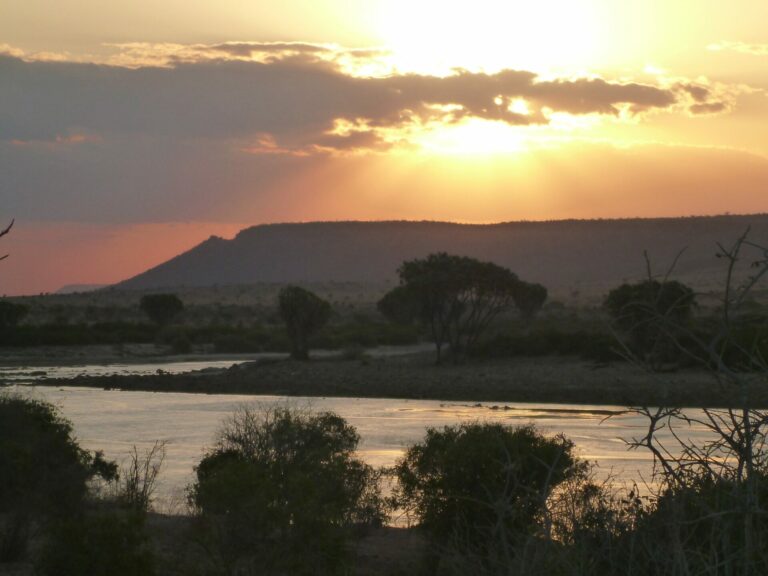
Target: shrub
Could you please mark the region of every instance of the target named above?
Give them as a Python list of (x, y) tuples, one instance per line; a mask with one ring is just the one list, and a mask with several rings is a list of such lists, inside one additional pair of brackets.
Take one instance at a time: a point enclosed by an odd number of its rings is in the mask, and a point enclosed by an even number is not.
[(149, 576), (155, 575), (154, 556), (145, 533), (143, 517), (138, 514), (100, 511), (86, 515), (78, 515), (57, 521), (50, 532), (40, 552), (36, 567), (38, 573), (44, 576)]
[(768, 496), (768, 478), (761, 472), (751, 479), (753, 486), (727, 478), (714, 476), (706, 470), (692, 470), (684, 484), (668, 486), (659, 496), (652, 510), (641, 519), (633, 536), (643, 547), (654, 552), (641, 559), (651, 572), (658, 572), (668, 567), (670, 558), (674, 558), (689, 573), (708, 573), (712, 566), (722, 566), (721, 571), (710, 573), (725, 574), (765, 574), (768, 569), (768, 515), (760, 505)]
[(209, 535), (216, 534), (221, 554), (298, 574), (334, 573), (341, 568), (347, 555), (346, 542), (353, 525), (379, 523), (384, 519), (384, 505), (379, 490), (379, 473), (353, 456), (360, 438), (355, 429), (333, 413), (314, 413), (283, 407), (259, 410), (243, 407), (224, 425), (215, 448), (205, 456), (196, 468), (197, 480), (190, 489), (190, 500), (199, 513)]
[(535, 283), (531, 283), (519, 281), (514, 291), (513, 296), (515, 304), (519, 310), (522, 317), (527, 320), (532, 320), (536, 314), (540, 311), (547, 299), (548, 295), (548, 291), (543, 285)]
[(166, 442), (157, 441), (143, 453), (139, 453), (137, 447), (133, 446), (126, 464), (121, 466), (119, 476), (115, 484), (117, 503), (123, 508), (140, 515), (145, 514), (151, 510), (158, 477), (166, 455)]
[(501, 530), (510, 547), (535, 530), (537, 518), (548, 495), (558, 484), (582, 471), (583, 467), (574, 454), (574, 445), (562, 436), (547, 438), (530, 426), (515, 428), (495, 423), (474, 423), (428, 430), (424, 441), (409, 448), (395, 469), (399, 484), (394, 497), (399, 506), (413, 512), (434, 543), (445, 545), (451, 543), (461, 551), (473, 551), (483, 556), (491, 542), (490, 532)]
[(45, 521), (75, 513), (80, 509), (87, 490), (87, 481), (94, 476), (115, 479), (117, 465), (105, 461), (100, 453), (92, 454), (79, 447), (72, 434), (72, 426), (48, 403), (0, 393), (0, 517), (6, 518), (0, 525), (0, 548), (8, 559), (23, 555), (26, 544), (27, 527), (33, 522)]
[(11, 328), (17, 326), (20, 321), (29, 313), (29, 308), (24, 305), (11, 302), (4, 299), (0, 301), (0, 329)]
[(142, 297), (140, 301), (140, 309), (149, 317), (151, 321), (161, 326), (168, 325), (183, 311), (184, 307), (183, 303), (176, 294), (150, 294)]
[(568, 332), (552, 329), (534, 330), (528, 334), (506, 332), (481, 340), (472, 355), (481, 358), (503, 358), (524, 356), (565, 355), (579, 356), (585, 359), (601, 362), (623, 359), (617, 351), (617, 346), (614, 338), (608, 333), (580, 331)]
[(677, 359), (680, 355), (676, 345), (676, 340), (690, 321), (695, 305), (695, 294), (690, 288), (676, 281), (667, 281), (648, 280), (635, 284), (624, 284), (610, 292), (604, 302), (604, 306), (609, 312), (618, 328), (628, 336), (630, 350), (657, 370), (664, 362)]

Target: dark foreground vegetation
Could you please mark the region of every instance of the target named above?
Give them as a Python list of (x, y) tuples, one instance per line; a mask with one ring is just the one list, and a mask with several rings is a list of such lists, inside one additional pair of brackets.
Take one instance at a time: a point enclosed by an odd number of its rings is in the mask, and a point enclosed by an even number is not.
[(394, 468), (378, 471), (354, 456), (359, 438), (354, 428), (333, 413), (316, 413), (286, 406), (269, 409), (245, 406), (223, 423), (217, 439), (196, 467), (196, 479), (188, 488), (188, 514), (179, 517), (160, 516), (152, 512), (153, 492), (164, 454), (161, 443), (142, 454), (135, 450), (122, 468), (78, 447), (70, 426), (51, 405), (7, 394), (0, 398), (0, 572), (24, 575), (332, 575), (517, 575), (610, 576), (618, 574), (653, 575), (762, 575), (768, 570), (768, 517), (762, 506), (768, 490), (762, 427), (753, 439), (761, 445), (721, 461), (716, 454), (691, 458), (660, 456), (656, 488), (641, 494), (637, 487), (618, 488), (595, 480), (590, 464), (576, 457), (573, 443), (563, 436), (547, 437), (531, 426), (513, 428), (495, 423), (473, 423), (428, 430), (422, 441), (408, 448)]

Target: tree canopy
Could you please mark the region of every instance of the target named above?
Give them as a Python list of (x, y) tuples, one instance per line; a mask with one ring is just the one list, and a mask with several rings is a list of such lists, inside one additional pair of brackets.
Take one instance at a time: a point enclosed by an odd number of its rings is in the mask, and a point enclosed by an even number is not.
[(404, 262), (398, 271), (400, 279), (400, 285), (385, 295), (378, 304), (378, 309), (389, 319), (400, 322), (418, 320), (427, 327), (436, 346), (437, 360), (441, 359), (443, 345), (449, 344), (452, 357), (457, 360), (471, 348), (485, 329), (496, 316), (514, 304), (521, 282), (516, 275), (507, 269), (490, 262), (482, 262), (472, 258), (441, 253), (435, 253), (427, 257)]
[(329, 321), (332, 311), (330, 304), (313, 293), (298, 286), (288, 286), (281, 289), (278, 298), (280, 316), (285, 324), (291, 344), (291, 358), (305, 360), (309, 358), (309, 339)]

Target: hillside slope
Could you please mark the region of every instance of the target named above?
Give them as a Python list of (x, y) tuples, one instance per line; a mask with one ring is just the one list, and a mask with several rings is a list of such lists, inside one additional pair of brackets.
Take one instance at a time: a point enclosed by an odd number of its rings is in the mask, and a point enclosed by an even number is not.
[(768, 244), (768, 215), (760, 215), (649, 219), (534, 222), (517, 222), (486, 225), (471, 225), (437, 222), (326, 222), (262, 225), (242, 230), (232, 241), (212, 237), (189, 251), (118, 285), (125, 289), (152, 289), (262, 283), (305, 283), (328, 282), (392, 283), (396, 281), (396, 270), (402, 261), (440, 251), (477, 257), (509, 267), (522, 278), (544, 284), (555, 294), (601, 291), (624, 280), (640, 277), (646, 269), (642, 251), (647, 250), (657, 272), (664, 272), (681, 249), (686, 248), (674, 276), (703, 289), (719, 286), (724, 263), (715, 257), (717, 242), (730, 244), (750, 226), (753, 241)]

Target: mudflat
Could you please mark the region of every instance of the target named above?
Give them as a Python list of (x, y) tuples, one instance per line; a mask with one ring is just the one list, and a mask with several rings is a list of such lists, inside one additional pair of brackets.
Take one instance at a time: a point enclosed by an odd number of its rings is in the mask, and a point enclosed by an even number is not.
[[(683, 369), (662, 373), (653, 373), (626, 362), (599, 364), (572, 357), (556, 356), (532, 357), (435, 365), (433, 354), (418, 353), (400, 356), (353, 358), (329, 357), (302, 362), (288, 360), (264, 359), (225, 369), (213, 369), (174, 375), (162, 373), (144, 376), (126, 376), (80, 377), (64, 380), (49, 379), (40, 381), (39, 385), (93, 387), (141, 391), (302, 396), (368, 397), (503, 402), (529, 402), (622, 405), (713, 407), (738, 406), (741, 396), (736, 388), (718, 382), (713, 373), (703, 369)], [(752, 407), (768, 407), (768, 380), (765, 374), (744, 375)]]

